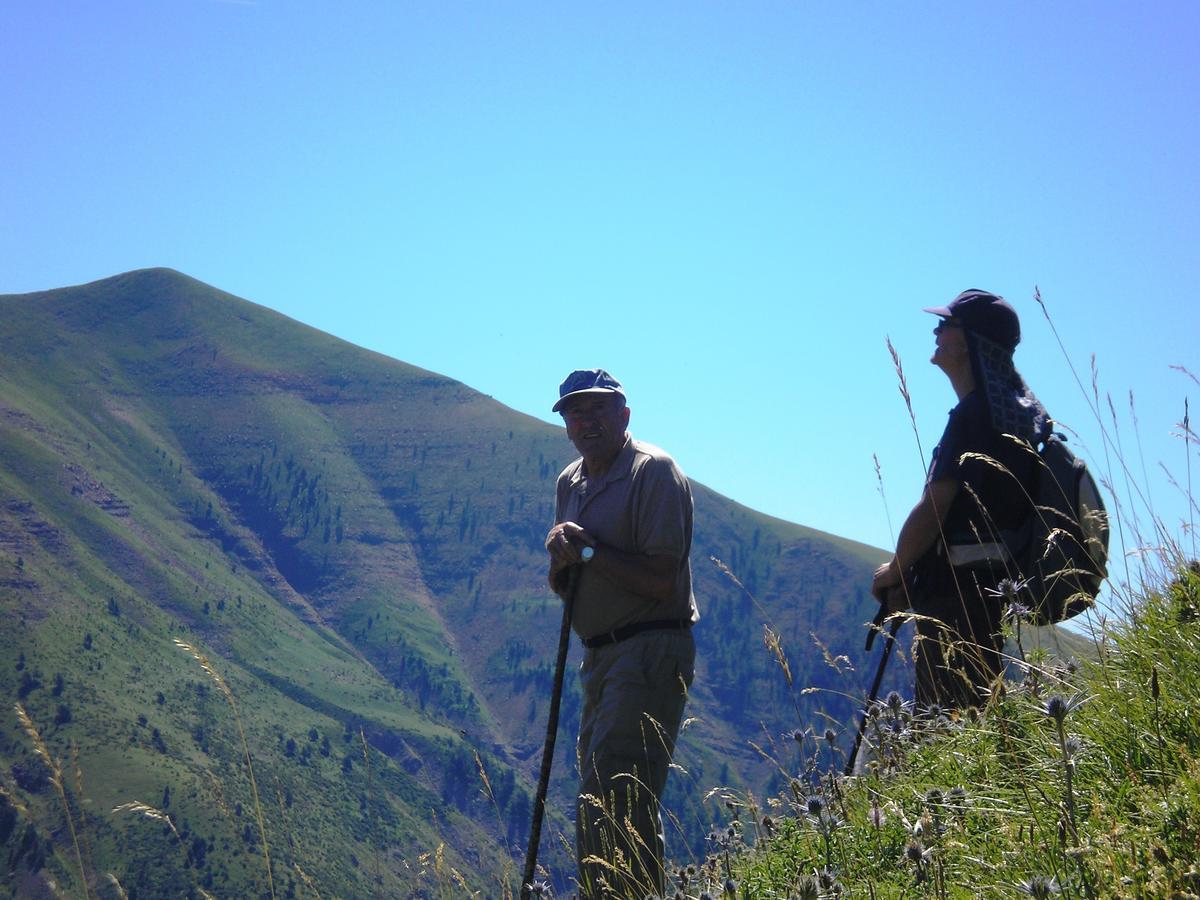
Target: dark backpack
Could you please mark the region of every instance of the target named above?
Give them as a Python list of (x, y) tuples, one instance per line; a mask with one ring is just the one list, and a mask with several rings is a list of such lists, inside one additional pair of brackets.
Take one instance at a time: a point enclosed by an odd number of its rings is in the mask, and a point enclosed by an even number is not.
[(1109, 533), (1108, 517), (1096, 483), (1086, 466), (1066, 445), (1066, 437), (1054, 431), (1045, 439), (1039, 452), (1040, 460), (1032, 495), (1035, 506), (1030, 525), (1029, 539), (1017, 560), (1029, 593), (1034, 620), (1040, 625), (1060, 622), (1092, 607), (1107, 572)]

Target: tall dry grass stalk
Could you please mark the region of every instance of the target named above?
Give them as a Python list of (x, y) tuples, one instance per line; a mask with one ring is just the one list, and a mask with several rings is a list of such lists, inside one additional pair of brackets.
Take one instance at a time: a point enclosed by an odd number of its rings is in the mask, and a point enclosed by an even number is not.
[[(418, 856), (417, 861), (420, 867), (418, 873), (420, 877), (432, 877), (437, 889), (437, 897), (477, 897), (477, 893), (471, 890), (464, 877), (457, 869), (446, 860), (445, 845), (443, 841), (432, 851), (428, 851)], [(447, 894), (447, 890), (452, 888), (456, 893)]]
[(232, 691), (224, 679), (212, 665), (207, 656), (191, 644), (177, 637), (174, 641), (176, 646), (188, 652), (199, 664), (202, 669), (217, 685), (229, 704), (234, 716), (244, 755), (262, 845), (264, 862), (269, 893), (273, 900), (276, 896), (264, 816), (247, 739), (236, 700)]
[(373, 896), (379, 898), (382, 881), (380, 851), (380, 843), (376, 820), (373, 787), (373, 779), (368, 742), (365, 736), (365, 730), (360, 726), (359, 733), (367, 779), (367, 790), (366, 797), (369, 831), (371, 837), (373, 864)]
[(36, 755), (41, 759), (50, 771), (50, 779), (56, 790), (61, 803), (77, 861), (84, 898), (90, 898), (88, 879), (74, 818), (65, 788), (61, 763), (53, 757), (32, 720), (21, 703), (16, 703), (14, 708), (22, 728), (32, 741)]
[(128, 896), (119, 880), (112, 872), (107, 873), (107, 877), (112, 885), (117, 897), (121, 900), (128, 900)]
[(96, 869), (90, 843), (88, 839), (88, 830), (86, 826), (86, 815), (83, 803), (84, 794), (83, 773), (79, 760), (78, 748), (73, 738), (70, 743), (70, 752), (72, 767), (72, 772), (76, 794), (75, 794), (80, 806), (79, 812), (80, 822), (80, 836), (88, 870), (94, 873)]
[[(474, 759), (484, 795), (493, 809), (496, 820), (498, 831), (503, 833), (505, 827), (499, 804), (493, 790), (483, 759), (477, 750), (471, 749)], [(510, 856), (506, 853), (503, 858), (503, 867), (497, 878), (502, 900), (510, 900), (514, 896), (509, 882), (512, 868)]]
[[(1187, 397), (1184, 401), (1184, 411), (1183, 430), (1185, 442), (1186, 475), (1187, 479), (1187, 490), (1189, 498), (1195, 496), (1192, 485), (1190, 440), (1192, 432), (1190, 426), (1190, 418)], [(1191, 505), (1189, 507), (1189, 530), (1191, 537), (1191, 551), (1194, 559), (1196, 555), (1195, 528)]]
[(922, 467), (926, 465), (925, 456), (912, 404), (911, 396), (900, 356), (888, 336), (884, 338), (890, 355), (897, 378), (899, 391), (904, 401), (910, 419), (912, 430), (916, 439)]
[(139, 801), (131, 801), (118, 805), (111, 810), (112, 814), (129, 813), (141, 816), (147, 819), (165, 824), (174, 837), (184, 856), (186, 866), (190, 863), (191, 857), (185, 841), (168, 814), (159, 809)]

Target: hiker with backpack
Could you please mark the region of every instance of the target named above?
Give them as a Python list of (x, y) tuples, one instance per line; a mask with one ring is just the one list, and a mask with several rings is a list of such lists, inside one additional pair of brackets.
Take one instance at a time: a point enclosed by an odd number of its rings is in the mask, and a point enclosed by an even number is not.
[(1013, 353), (1020, 340), (1019, 318), (1009, 302), (994, 294), (972, 288), (945, 305), (924, 310), (939, 317), (932, 363), (945, 372), (958, 399), (933, 455), (922, 494), (900, 530), (894, 557), (875, 571), (871, 591), (890, 613), (911, 608), (915, 621), (914, 659), (916, 670), (915, 702), (918, 710), (980, 708), (1002, 670), (1002, 620), (1008, 603), (1031, 603), (1018, 588), (1022, 580), (1021, 563), (1028, 548), (1042, 463), (1035, 449), (1049, 435), (1052, 422), (1013, 364)]

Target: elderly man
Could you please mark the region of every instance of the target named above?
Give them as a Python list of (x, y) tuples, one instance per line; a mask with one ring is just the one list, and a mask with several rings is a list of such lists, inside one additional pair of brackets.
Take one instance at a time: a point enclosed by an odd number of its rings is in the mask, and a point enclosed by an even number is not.
[(573, 371), (562, 384), (553, 410), (562, 414), (569, 438), (582, 456), (564, 469), (557, 479), (555, 523), (546, 537), (551, 587), (563, 594), (570, 566), (579, 567), (572, 625), (586, 649), (580, 672), (583, 702), (577, 748), (581, 784), (577, 806), (576, 841), (580, 897), (640, 897), (665, 893), (664, 840), (659, 807), (694, 670), (695, 647), (690, 629), (699, 616), (692, 592), (689, 556), (692, 537), (693, 505), (689, 482), (669, 455), (628, 435), (629, 410), (621, 384), (603, 369)]
[(931, 362), (945, 372), (958, 399), (932, 459), (922, 497), (901, 528), (894, 557), (875, 572), (871, 592), (894, 611), (910, 605), (917, 616), (914, 655), (916, 666), (916, 704), (919, 709), (954, 709), (983, 705), (989, 688), (1002, 671), (1002, 593), (998, 588), (1002, 579), (1019, 577), (1012, 566), (1032, 510), (1029, 498), (1038, 462), (1032, 449), (1050, 428), (1050, 419), (1013, 365), (1013, 353), (1021, 337), (1017, 312), (1000, 296), (974, 289), (963, 292), (946, 306), (924, 310), (939, 316)]

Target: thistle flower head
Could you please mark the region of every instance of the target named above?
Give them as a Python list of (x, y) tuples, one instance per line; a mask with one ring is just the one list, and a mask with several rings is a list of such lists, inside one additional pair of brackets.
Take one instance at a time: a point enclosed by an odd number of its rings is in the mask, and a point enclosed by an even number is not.
[(898, 692), (894, 690), (887, 694), (884, 701), (884, 705), (887, 710), (894, 715), (898, 715), (904, 710), (905, 704), (904, 700)]
[(907, 844), (904, 855), (906, 860), (912, 863), (919, 865), (925, 862), (928, 858), (929, 852), (919, 841), (914, 839)]
[(1086, 698), (1078, 693), (1069, 698), (1065, 698), (1061, 695), (1056, 694), (1049, 697), (1043, 705), (1043, 711), (1045, 715), (1053, 720), (1057, 725), (1061, 727), (1068, 714), (1086, 702)]
[(837, 742), (837, 732), (832, 728), (826, 728), (824, 731), (823, 737), (826, 743), (832, 747)]
[(1028, 580), (1006, 579), (999, 580), (995, 589), (985, 589), (987, 594), (1004, 600), (1009, 607), (1022, 606), (1027, 616), (1030, 608), (1018, 602), (1018, 595), (1028, 587)]
[(1029, 878), (1017, 884), (1017, 889), (1021, 892), (1039, 900), (1045, 900), (1061, 892), (1056, 878), (1037, 875)]
[(815, 872), (819, 886), (822, 891), (840, 893), (841, 891), (841, 886), (837, 879), (836, 872), (830, 866), (825, 866)]
[(797, 882), (795, 890), (792, 896), (798, 900), (819, 900), (821, 893), (820, 883), (815, 875), (807, 874), (801, 876)]
[(1069, 711), (1066, 699), (1060, 695), (1056, 694), (1048, 698), (1044, 705), (1044, 713), (1058, 724), (1062, 724), (1066, 717)]

